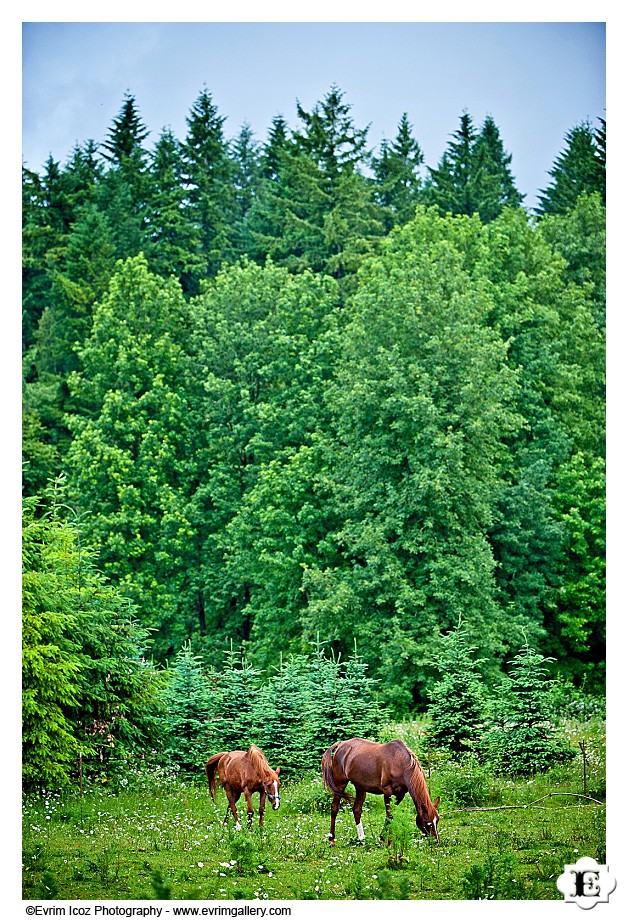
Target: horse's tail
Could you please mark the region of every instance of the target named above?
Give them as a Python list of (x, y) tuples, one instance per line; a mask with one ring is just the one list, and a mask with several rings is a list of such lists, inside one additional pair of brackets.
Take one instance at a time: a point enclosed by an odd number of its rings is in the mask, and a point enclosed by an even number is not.
[(214, 801), (217, 787), (218, 779), (216, 774), (219, 760), (227, 753), (221, 752), (210, 757), (205, 766), (205, 771), (211, 796)]
[(335, 780), (332, 767), (334, 758), (338, 747), (341, 744), (338, 742), (327, 749), (322, 758), (321, 766), (322, 770), (322, 777), (324, 786), (333, 794), (343, 797), (352, 803), (353, 799), (344, 789), (339, 787)]

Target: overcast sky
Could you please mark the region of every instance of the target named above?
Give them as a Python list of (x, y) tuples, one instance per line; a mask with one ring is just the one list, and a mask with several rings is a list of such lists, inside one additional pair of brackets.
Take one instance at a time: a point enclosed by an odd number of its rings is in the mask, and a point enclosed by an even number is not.
[(293, 128), (297, 127), (296, 99), (308, 110), (324, 97), (333, 83), (341, 88), (358, 128), (369, 125), (369, 145), (377, 150), (383, 138), (394, 139), (401, 114), (407, 112), (428, 165), (436, 166), (465, 109), (479, 128), (488, 114), (494, 118), (511, 159), (517, 188), (526, 195), (525, 204), (533, 207), (538, 190), (548, 187), (548, 172), (565, 144), (565, 134), (579, 122), (605, 117), (605, 25), (601, 22), (468, 22), (24, 22), (22, 55), (23, 125), (22, 154), (25, 165), (40, 172), (49, 155), (64, 164), (76, 143), (104, 140), (127, 91), (134, 96), (151, 145), (166, 126), (182, 140), (187, 132), (186, 117), (205, 86), (225, 119), (225, 136), (233, 138), (247, 121), (258, 139), (264, 142), (273, 117), (281, 113)]

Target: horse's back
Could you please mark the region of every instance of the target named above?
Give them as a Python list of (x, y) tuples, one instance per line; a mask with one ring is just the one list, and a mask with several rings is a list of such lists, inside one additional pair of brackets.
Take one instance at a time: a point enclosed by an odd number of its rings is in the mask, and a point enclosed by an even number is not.
[(348, 780), (372, 793), (376, 793), (391, 785), (395, 786), (402, 783), (411, 765), (412, 757), (410, 752), (401, 740), (378, 743), (362, 738), (353, 738), (341, 744), (335, 752), (344, 773)]

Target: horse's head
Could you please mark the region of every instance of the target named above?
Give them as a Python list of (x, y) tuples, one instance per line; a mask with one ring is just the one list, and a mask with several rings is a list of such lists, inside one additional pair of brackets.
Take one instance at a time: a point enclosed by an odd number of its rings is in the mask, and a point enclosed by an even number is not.
[(438, 844), (439, 840), (438, 831), (437, 827), (439, 816), (437, 808), (440, 802), (440, 796), (432, 803), (428, 802), (426, 805), (422, 806), (421, 810), (417, 812), (416, 821), (418, 827), (428, 838), (432, 834)]
[(274, 810), (280, 809), (280, 798), (279, 791), (281, 783), (279, 778), (280, 766), (274, 771), (271, 769), (264, 779), (263, 783), (265, 792), (271, 803)]

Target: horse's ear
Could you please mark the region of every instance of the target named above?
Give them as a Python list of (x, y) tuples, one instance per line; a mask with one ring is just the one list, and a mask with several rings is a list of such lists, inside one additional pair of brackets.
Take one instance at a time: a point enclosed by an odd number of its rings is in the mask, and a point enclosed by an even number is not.
[(280, 775), (281, 768), (279, 765), (276, 769), (276, 774)]
[(433, 802), (433, 806), (436, 808), (439, 806), (440, 802), (440, 796), (437, 796), (436, 800)]

